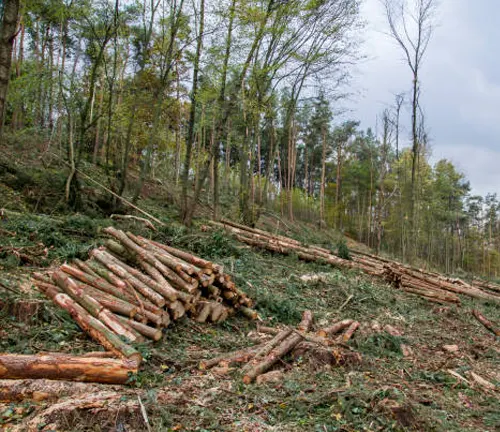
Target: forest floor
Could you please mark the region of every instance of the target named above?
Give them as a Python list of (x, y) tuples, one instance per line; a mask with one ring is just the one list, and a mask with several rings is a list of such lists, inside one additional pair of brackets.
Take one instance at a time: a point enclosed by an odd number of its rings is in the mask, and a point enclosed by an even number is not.
[[(500, 309), (495, 305), (464, 298), (461, 306), (439, 306), (353, 271), (338, 270), (327, 265), (300, 262), (297, 258), (256, 251), (237, 242), (222, 231), (204, 231), (201, 218), (190, 232), (175, 222), (175, 209), (146, 200), (145, 205), (169, 225), (153, 236), (221, 264), (256, 303), (255, 307), (266, 325), (296, 325), (305, 309), (313, 310), (317, 327), (346, 317), (360, 321), (362, 325), (348, 345), (363, 356), (360, 364), (334, 368), (303, 361), (279, 364), (285, 371), (284, 379), (277, 383), (244, 385), (237, 370), (202, 371), (198, 367), (198, 361), (256, 343), (256, 323), (237, 316), (217, 325), (195, 323), (185, 318), (170, 326), (161, 341), (137, 346), (145, 359), (137, 378), (126, 386), (90, 385), (86, 392), (110, 391), (120, 394), (118, 405), (141, 397), (152, 431), (411, 431), (500, 431), (500, 342), (472, 317), (471, 310), (478, 307), (492, 321), (500, 322)], [(20, 212), (5, 214), (0, 221), (0, 248), (42, 247), (43, 253), (30, 263), (4, 250), (0, 254), (0, 352), (29, 354), (44, 351), (79, 353), (101, 350), (99, 346), (86, 336), (68, 316), (34, 290), (28, 280), (29, 274), (38, 268), (54, 266), (76, 257), (83, 257), (104, 239), (100, 232), (103, 226), (114, 224), (121, 228), (145, 234), (145, 228), (132, 222), (115, 222), (103, 217), (80, 215), (33, 215), (34, 206), (46, 209), (52, 196), (32, 197), (12, 181), (3, 182), (0, 171), (0, 206)], [(143, 416), (125, 411), (80, 409), (70, 411), (57, 420), (62, 431), (147, 431)], [(29, 400), (13, 404), (0, 404), (0, 430), (14, 430), (54, 402)], [(279, 227), (299, 240), (334, 248), (339, 236), (331, 231), (319, 231), (307, 224), (280, 222)], [(16, 305), (36, 301), (28, 316), (13, 318)], [(497, 390), (489, 390), (472, 382), (470, 371), (496, 385)], [(300, 275), (324, 273), (324, 279), (314, 283), (301, 281)], [(394, 336), (376, 329), (387, 324), (399, 330), (403, 336)], [(276, 219), (268, 216), (263, 219), (263, 229), (277, 229)], [(51, 430), (50, 424), (38, 424), (34, 430)]]

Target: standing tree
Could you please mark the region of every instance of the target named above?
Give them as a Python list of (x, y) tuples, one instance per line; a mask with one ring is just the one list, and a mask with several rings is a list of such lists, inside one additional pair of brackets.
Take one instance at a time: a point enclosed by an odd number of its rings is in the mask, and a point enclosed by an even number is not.
[(408, 5), (408, 0), (381, 0), (385, 9), (386, 16), (389, 27), (390, 35), (396, 42), (403, 52), (405, 61), (412, 72), (411, 120), (412, 126), (412, 159), (410, 199), (410, 222), (412, 226), (415, 206), (415, 190), (416, 168), (418, 163), (419, 145), (418, 117), (419, 111), (419, 99), (420, 93), (419, 76), (423, 58), (427, 49), (434, 27), (434, 14), (436, 6), (436, 0), (411, 0), (412, 6)]
[(5, 110), (5, 106), (6, 100), (12, 60), (12, 55), (13, 45), (16, 34), (16, 29), (19, 10), (19, 0), (6, 0), (3, 4), (3, 13), (0, 31), (0, 137), (2, 133)]

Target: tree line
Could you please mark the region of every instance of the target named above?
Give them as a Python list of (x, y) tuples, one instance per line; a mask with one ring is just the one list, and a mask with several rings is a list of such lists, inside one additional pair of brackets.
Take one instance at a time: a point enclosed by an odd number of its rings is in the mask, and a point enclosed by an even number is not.
[[(434, 0), (382, 0), (389, 31), (404, 55), (409, 69), (410, 92), (402, 92), (378, 117), (376, 130), (362, 130), (357, 120), (342, 121), (340, 114), (353, 66), (359, 58), (360, 6), (359, 0), (82, 0), (4, 0), (0, 36), (0, 133), (6, 137), (29, 131), (44, 139), (47, 151), (62, 157), (69, 169), (64, 194), (69, 206), (78, 211), (82, 206), (81, 174), (90, 165), (100, 166), (105, 174), (110, 206), (116, 210), (123, 195), (135, 203), (140, 201), (145, 183), (158, 178), (179, 196), (180, 219), (190, 227), (200, 202), (209, 203), (213, 219), (237, 210), (240, 220), (252, 226), (266, 210), (276, 212), (289, 219), (314, 221), (319, 228), (334, 227), (380, 251), (385, 249), (409, 262), (425, 262), (451, 273), (461, 270), (496, 276), (500, 265), (499, 204), (496, 195), (472, 196), (468, 181), (449, 161), (429, 162), (430, 146), (420, 94), (420, 68), (433, 31)], [(411, 132), (402, 127), (408, 106), (410, 113)]]

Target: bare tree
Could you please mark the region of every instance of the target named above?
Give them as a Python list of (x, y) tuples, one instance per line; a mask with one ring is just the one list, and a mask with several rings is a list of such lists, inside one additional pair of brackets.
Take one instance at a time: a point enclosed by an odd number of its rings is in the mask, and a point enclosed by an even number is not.
[(405, 61), (412, 73), (412, 167), (410, 197), (411, 219), (413, 219), (416, 170), (419, 150), (418, 111), (420, 90), (419, 75), (424, 56), (434, 29), (434, 19), (437, 0), (381, 0), (384, 7), (389, 29), (390, 36), (394, 39), (403, 52)]
[(16, 34), (16, 30), (19, 8), (19, 0), (6, 0), (3, 6), (3, 18), (1, 22), (0, 33), (0, 136), (2, 132), (8, 85), (9, 81), (12, 58), (12, 53), (13, 45)]

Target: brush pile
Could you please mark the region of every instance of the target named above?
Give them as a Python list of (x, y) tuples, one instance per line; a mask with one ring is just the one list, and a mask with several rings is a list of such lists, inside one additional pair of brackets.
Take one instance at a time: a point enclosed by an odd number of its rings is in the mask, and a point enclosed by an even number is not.
[(339, 268), (357, 269), (367, 274), (384, 279), (396, 288), (418, 295), (430, 301), (440, 303), (460, 303), (459, 294), (488, 301), (500, 303), (500, 292), (497, 286), (486, 284), (473, 286), (459, 279), (450, 279), (439, 274), (415, 268), (374, 255), (351, 251), (352, 260), (340, 258), (328, 249), (312, 245), (305, 245), (294, 239), (238, 224), (224, 219), (222, 223), (216, 222), (210, 222), (213, 226), (222, 227), (234, 235), (236, 239), (251, 246), (286, 255), (296, 254), (299, 259), (306, 261), (315, 261), (329, 264)]
[[(42, 274), (37, 272), (33, 276), (35, 285), (58, 306), (67, 311), (79, 326), (108, 351), (108, 357), (114, 355), (127, 362), (129, 371), (136, 371), (142, 359), (141, 354), (129, 343), (142, 342), (147, 338), (157, 341), (162, 337), (162, 329), (168, 326), (170, 322), (186, 315), (198, 322), (221, 322), (230, 315), (238, 312), (251, 319), (257, 319), (257, 313), (251, 308), (252, 302), (246, 294), (236, 287), (230, 276), (225, 274), (221, 266), (181, 250), (110, 227), (104, 230), (110, 237), (105, 246), (91, 251), (89, 260), (85, 262), (76, 259), (72, 265), (64, 264), (55, 271)], [(83, 360), (77, 357), (66, 358), (62, 361), (35, 356), (8, 358), (3, 355), (0, 359), (0, 378), (26, 378), (22, 371), (31, 369), (38, 378), (35, 368), (37, 364), (43, 363), (49, 368), (57, 368), (57, 364), (67, 364), (67, 375), (61, 374), (59, 379), (73, 379), (78, 375), (75, 370), (87, 370), (87, 381), (94, 380), (99, 374), (98, 368), (88, 372), (93, 360)], [(94, 361), (95, 365), (106, 363), (108, 370), (102, 365), (101, 369), (108, 377), (102, 382), (124, 382), (127, 377), (119, 364), (100, 360)]]
[(232, 365), (243, 364), (241, 371), (242, 380), (245, 384), (249, 384), (256, 380), (259, 383), (273, 381), (282, 377), (281, 371), (272, 370), (278, 364), (283, 362), (284, 358), (288, 355), (293, 359), (308, 358), (320, 366), (339, 366), (347, 364), (355, 364), (361, 362), (361, 357), (358, 353), (345, 349), (345, 345), (351, 338), (360, 325), (359, 322), (347, 319), (335, 323), (329, 327), (320, 329), (316, 333), (312, 332), (313, 320), (313, 315), (311, 311), (304, 311), (302, 319), (297, 328), (290, 328), (280, 329), (269, 327), (258, 327), (258, 332), (273, 335), (273, 337), (260, 344), (240, 350), (228, 353), (200, 363), (199, 368), (203, 370), (214, 368), (214, 373), (227, 373)]

